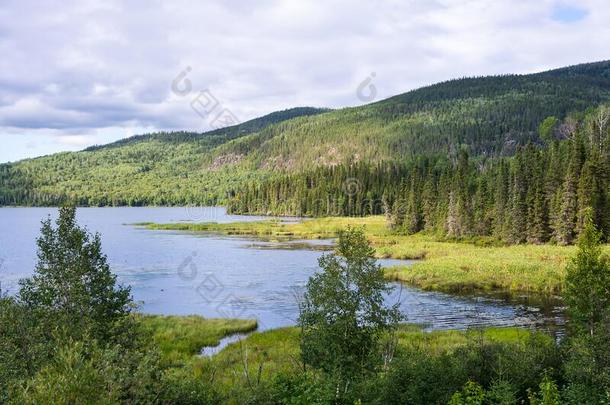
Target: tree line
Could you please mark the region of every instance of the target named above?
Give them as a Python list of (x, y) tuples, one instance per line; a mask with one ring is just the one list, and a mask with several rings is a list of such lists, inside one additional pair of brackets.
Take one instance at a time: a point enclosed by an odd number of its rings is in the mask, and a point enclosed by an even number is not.
[(610, 135), (610, 108), (603, 106), (582, 113), (577, 120), (572, 117), (562, 121), (554, 117), (545, 118), (539, 129), (539, 140), (518, 148), (514, 156), (496, 158), (470, 157), (467, 148), (461, 148), (448, 156), (433, 157), (421, 156), (404, 163), (379, 163), (372, 165), (363, 162), (316, 169), (308, 172), (279, 176), (258, 184), (253, 184), (231, 193), (227, 209), (233, 213), (277, 214), (303, 216), (358, 216), (384, 214), (390, 227), (398, 232), (411, 234), (423, 231), (447, 238), (491, 237), (510, 243), (545, 243), (572, 244), (583, 229), (585, 211), (591, 208), (593, 221), (605, 240), (610, 236)]

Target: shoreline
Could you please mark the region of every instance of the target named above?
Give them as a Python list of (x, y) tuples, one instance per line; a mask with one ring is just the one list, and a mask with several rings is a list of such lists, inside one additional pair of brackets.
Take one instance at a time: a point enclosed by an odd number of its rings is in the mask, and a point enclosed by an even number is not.
[[(386, 270), (388, 279), (426, 290), (456, 294), (471, 293), (505, 293), (515, 297), (524, 294), (553, 298), (561, 293), (566, 264), (575, 250), (575, 246), (539, 245), (479, 246), (468, 242), (440, 241), (432, 235), (418, 234), (408, 236), (392, 234), (386, 227), (382, 216), (357, 218), (347, 217), (315, 218), (293, 223), (284, 223), (278, 219), (224, 224), (212, 223), (174, 223), (162, 224), (149, 222), (134, 224), (151, 230), (165, 230), (253, 237), (276, 241), (334, 239), (339, 231), (347, 226), (363, 226), (378, 259), (419, 260), (410, 267), (398, 266)], [(610, 245), (605, 245), (604, 250), (610, 253)]]

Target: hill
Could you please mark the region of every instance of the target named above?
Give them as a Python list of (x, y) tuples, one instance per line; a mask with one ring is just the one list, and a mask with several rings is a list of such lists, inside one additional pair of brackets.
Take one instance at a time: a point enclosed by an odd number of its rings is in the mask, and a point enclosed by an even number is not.
[(227, 193), (240, 188), (245, 184), (265, 180), (283, 172), (298, 172), (315, 168), (357, 163), (404, 162), (422, 156), (457, 156), (457, 151), (467, 149), (471, 157), (513, 155), (518, 147), (531, 141), (538, 142), (538, 128), (545, 117), (554, 116), (563, 122), (570, 114), (575, 116), (610, 99), (610, 60), (528, 75), (513, 75), (457, 79), (419, 89), (364, 106), (334, 110), (302, 108), (275, 113), (235, 126), (201, 134), (185, 132), (147, 134), (73, 153), (62, 153), (0, 166), (0, 201), (4, 204), (57, 204), (69, 199), (84, 205), (207, 204), (224, 203)]

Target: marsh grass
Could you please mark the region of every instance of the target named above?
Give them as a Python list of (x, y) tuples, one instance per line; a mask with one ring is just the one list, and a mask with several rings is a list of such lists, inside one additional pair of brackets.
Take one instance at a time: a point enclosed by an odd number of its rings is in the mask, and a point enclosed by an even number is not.
[[(255, 387), (273, 380), (280, 373), (299, 372), (305, 370), (300, 358), (300, 330), (296, 327), (290, 327), (261, 332), (256, 332), (239, 342), (233, 343), (212, 358), (194, 358), (192, 364), (196, 374), (205, 378), (213, 374), (215, 383), (225, 392), (229, 391), (234, 387)], [(528, 340), (534, 333), (550, 342), (551, 338), (540, 333), (518, 328), (497, 328), (477, 329), (465, 331), (451, 330), (427, 332), (421, 326), (409, 324), (401, 324), (396, 334), (399, 348), (420, 351), (433, 355), (450, 352), (478, 341), (512, 344), (527, 344)]]
[[(443, 241), (432, 235), (421, 234), (411, 235), (396, 235), (389, 230), (382, 215), (362, 218), (337, 217), (310, 219), (295, 223), (286, 223), (276, 220), (222, 224), (211, 223), (141, 224), (150, 229), (213, 232), (228, 235), (246, 235), (276, 240), (295, 239), (316, 239), (335, 238), (339, 230), (349, 226), (364, 226), (368, 238), (374, 247), (378, 258), (412, 259), (421, 261), (409, 266), (399, 266), (385, 270), (389, 279), (403, 282), (425, 289), (455, 293), (500, 290), (509, 292), (554, 295), (560, 293), (565, 273), (565, 265), (575, 251), (574, 247), (550, 245), (528, 245), (504, 246), (489, 239), (481, 238), (465, 241)], [(606, 246), (605, 250), (610, 254), (610, 247)]]
[(217, 346), (223, 337), (237, 333), (247, 333), (256, 330), (258, 323), (254, 320), (226, 319), (207, 319), (197, 315), (181, 316), (139, 315), (143, 328), (150, 333), (161, 352), (164, 362), (168, 365), (178, 365), (190, 361), (193, 356), (199, 353), (204, 346)]
[[(174, 316), (138, 315), (144, 328), (151, 332), (161, 352), (166, 374), (180, 380), (194, 379), (205, 384), (210, 384), (225, 398), (244, 398), (273, 383), (278, 376), (295, 374), (312, 369), (304, 367), (300, 355), (300, 328), (290, 327), (255, 333), (256, 322), (247, 320), (206, 319), (198, 316)], [(526, 345), (533, 334), (552, 343), (552, 338), (541, 333), (518, 328), (496, 328), (476, 329), (464, 331), (453, 330), (426, 332), (421, 325), (400, 324), (396, 332), (397, 349), (409, 352), (427, 353), (430, 357), (452, 352), (469, 345), (493, 342), (514, 345)], [(218, 344), (222, 337), (235, 333), (242, 333), (255, 331), (242, 340), (230, 344), (213, 357), (204, 357), (197, 354), (203, 346)]]

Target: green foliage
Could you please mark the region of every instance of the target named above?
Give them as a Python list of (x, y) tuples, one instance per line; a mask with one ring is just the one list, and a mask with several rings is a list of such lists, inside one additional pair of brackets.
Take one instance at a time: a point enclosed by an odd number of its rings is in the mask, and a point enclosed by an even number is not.
[(31, 378), (24, 381), (13, 390), (9, 403), (22, 404), (53, 403), (58, 404), (72, 404), (87, 401), (91, 403), (153, 403), (163, 390), (157, 356), (152, 352), (146, 354), (135, 351), (125, 351), (119, 346), (104, 349), (96, 346), (94, 342), (78, 342), (70, 341), (66, 344), (59, 347), (52, 360), (41, 369)]
[(78, 339), (86, 336), (106, 343), (130, 314), (132, 304), (129, 287), (116, 286), (116, 276), (110, 271), (106, 257), (101, 250), (101, 240), (98, 234), (90, 236), (85, 229), (78, 227), (75, 216), (76, 211), (74, 207), (66, 207), (61, 209), (54, 229), (49, 218), (42, 223), (41, 236), (37, 239), (38, 251), (38, 261), (34, 276), (21, 281), (18, 298), (26, 307), (42, 319), (61, 325), (68, 337)]
[(304, 372), (302, 373), (291, 373), (279, 374), (274, 378), (271, 390), (273, 399), (278, 403), (294, 405), (322, 405), (332, 403), (336, 401), (336, 387), (334, 382), (330, 377), (311, 372)]
[(484, 390), (480, 385), (473, 381), (469, 381), (463, 386), (462, 391), (454, 394), (449, 402), (449, 405), (483, 405), (485, 396)]
[(556, 117), (552, 116), (546, 118), (539, 127), (538, 132), (541, 139), (547, 143), (551, 143), (555, 138), (555, 132), (557, 128), (559, 121)]
[(56, 228), (52, 226), (50, 219), (43, 222), (39, 243), (38, 260), (35, 276), (21, 281), (21, 287), (16, 297), (0, 297), (0, 402), (23, 403), (50, 403), (69, 404), (85, 402), (94, 403), (153, 403), (163, 390), (161, 372), (156, 351), (150, 347), (150, 338), (140, 329), (131, 312), (131, 300), (129, 289), (118, 287), (102, 252), (99, 235), (91, 236), (75, 223), (75, 208), (61, 208)]
[(602, 236), (593, 223), (591, 211), (586, 216), (584, 229), (578, 241), (578, 251), (576, 255), (567, 267), (566, 283), (564, 297), (568, 306), (571, 326), (578, 331), (587, 333), (593, 336), (598, 328), (604, 329), (604, 325), (610, 323), (610, 298), (609, 294), (610, 288), (610, 260), (606, 255), (602, 254), (601, 245)]
[[(297, 327), (254, 333), (241, 342), (230, 345), (204, 365), (206, 370), (214, 370), (216, 384), (225, 397), (241, 403), (255, 398), (263, 398), (269, 403), (310, 403), (417, 404), (446, 404), (469, 380), (478, 382), (484, 389), (489, 404), (512, 404), (511, 400), (527, 400), (528, 389), (537, 390), (545, 369), (556, 367), (559, 356), (553, 338), (543, 334), (515, 328), (500, 328), (481, 331), (445, 331), (425, 332), (417, 325), (399, 325), (395, 335), (397, 339), (395, 355), (386, 367), (367, 374), (365, 379), (353, 380), (347, 388), (340, 376), (307, 367), (298, 362), (300, 335)], [(250, 385), (244, 376), (246, 364), (252, 379), (260, 376), (260, 383)]]
[(371, 248), (362, 229), (348, 229), (340, 233), (336, 253), (321, 257), (318, 262), (323, 271), (310, 278), (303, 299), (298, 322), (302, 330), (301, 353), (305, 363), (347, 380), (375, 370), (382, 360), (379, 344), (379, 339), (394, 328), (401, 317), (400, 313), (396, 305), (390, 308), (384, 306), (384, 295), (389, 289), (380, 266), (377, 265)]
[(442, 347), (437, 350), (441, 353), (435, 353), (428, 344), (423, 343), (418, 349), (404, 350), (399, 350), (386, 376), (378, 383), (379, 387), (373, 393), (379, 395), (380, 403), (389, 404), (446, 404), (451, 398), (452, 394), (462, 386), (468, 379), (467, 371), (458, 357), (451, 354), (450, 348)]
[(100, 359), (90, 357), (84, 353), (85, 349), (81, 343), (72, 344), (60, 349), (51, 363), (43, 368), (19, 390), (15, 392), (11, 402), (17, 404), (35, 404), (39, 403), (72, 404), (85, 400), (93, 404), (110, 404), (118, 402), (119, 393), (118, 387), (114, 386), (106, 374), (99, 366)]
[[(545, 374), (542, 381), (539, 386), (540, 391), (536, 394), (531, 394), (529, 399), (531, 405), (560, 405), (560, 395), (559, 390), (557, 385), (549, 376)], [(587, 399), (591, 401), (591, 398)]]
[(157, 399), (150, 402), (162, 404), (183, 404), (187, 405), (214, 404), (222, 403), (219, 390), (212, 379), (203, 378), (201, 374), (194, 372), (193, 368), (187, 365), (180, 367), (173, 367), (165, 369), (161, 379), (163, 388)]
[(10, 297), (0, 297), (0, 404), (8, 399), (8, 388), (11, 383), (24, 377), (33, 374), (49, 358), (52, 351), (51, 342), (49, 342), (48, 333), (35, 316), (23, 306)]
[(580, 403), (585, 398), (589, 401), (594, 399), (600, 403), (608, 398), (610, 391), (610, 356), (607, 349), (610, 345), (610, 299), (608, 293), (610, 289), (610, 260), (601, 250), (601, 234), (596, 228), (593, 222), (593, 213), (590, 208), (585, 214), (584, 228), (578, 242), (578, 252), (568, 266), (566, 279), (565, 298), (568, 308), (570, 336), (564, 346), (565, 354), (564, 371), (568, 384), (566, 395), (568, 403)]
[(488, 404), (492, 405), (516, 405), (518, 402), (517, 397), (517, 393), (514, 387), (510, 382), (503, 380), (496, 380), (486, 392), (486, 399)]

